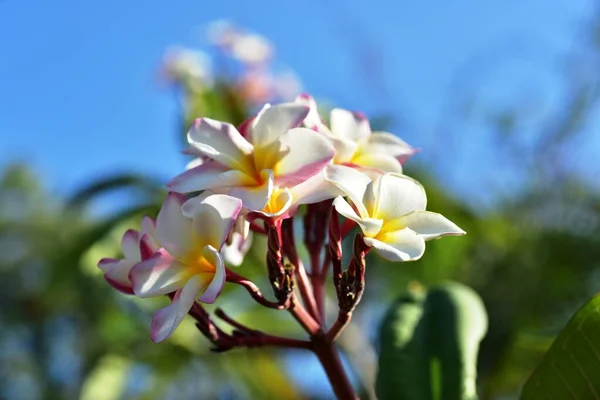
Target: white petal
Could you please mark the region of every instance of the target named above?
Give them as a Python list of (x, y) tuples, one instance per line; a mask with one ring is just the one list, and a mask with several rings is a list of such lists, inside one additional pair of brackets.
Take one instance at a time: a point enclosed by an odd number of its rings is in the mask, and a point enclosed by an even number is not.
[(257, 210), (262, 210), (267, 203), (273, 192), (274, 188), (274, 178), (272, 170), (263, 170), (261, 173), (261, 179), (263, 184), (259, 186), (233, 187), (226, 193), (232, 196), (239, 198), (243, 203), (244, 208), (254, 211)]
[(245, 170), (249, 169), (250, 157), (253, 151), (253, 146), (244, 138), (241, 135), (233, 125), (206, 118), (195, 120), (187, 135), (189, 144), (204, 155), (222, 164), (234, 169)]
[(336, 137), (332, 136), (329, 136), (335, 149), (335, 153), (334, 162), (338, 164), (350, 163), (351, 162), (358, 147), (357, 143), (351, 140)]
[(251, 141), (255, 147), (264, 147), (276, 141), (279, 137), (290, 129), (299, 126), (308, 114), (309, 110), (307, 106), (295, 103), (284, 103), (273, 106), (266, 105), (258, 114), (252, 123), (251, 134)]
[(333, 109), (330, 115), (331, 119), (330, 120), (331, 130), (335, 136), (351, 140), (357, 142), (368, 137), (371, 134), (371, 130), (368, 119), (355, 113), (341, 109)]
[(310, 107), (308, 114), (304, 120), (304, 125), (309, 128), (324, 133), (329, 132), (329, 128), (323, 123), (321, 118), (319, 114), (317, 105), (315, 101), (311, 96), (304, 94), (298, 96), (295, 100), (296, 103)]
[(193, 168), (197, 167), (205, 163), (206, 162), (203, 158), (199, 157), (197, 157), (188, 162), (185, 167), (185, 170), (189, 170)]
[(210, 282), (198, 300), (205, 303), (214, 303), (216, 299), (222, 290), (225, 283), (226, 275), (226, 270), (220, 253), (212, 246), (206, 246), (203, 250), (203, 255), (207, 261), (215, 267), (215, 273)]
[(269, 201), (266, 205), (262, 210), (256, 212), (270, 218), (276, 218), (286, 216), (286, 214), (290, 209), (293, 203), (293, 196), (289, 189), (284, 188), (274, 190)]
[(242, 233), (234, 232), (231, 240), (231, 244), (224, 246), (221, 251), (222, 257), (226, 264), (237, 267), (241, 265), (246, 254), (251, 247), (253, 238), (251, 231), (244, 240)]
[(351, 206), (340, 196), (334, 199), (333, 205), (338, 213), (351, 220), (355, 222), (359, 225), (365, 236), (375, 236), (380, 230), (384, 222), (381, 220), (370, 218), (363, 218), (359, 217)]
[(163, 249), (160, 249), (154, 256), (133, 266), (129, 274), (129, 278), (132, 284), (135, 294), (141, 297), (152, 297), (171, 293), (182, 287), (189, 278), (193, 275), (194, 271), (174, 258)]
[(144, 216), (141, 222), (140, 235), (140, 245), (139, 249), (140, 253), (143, 245), (148, 247), (148, 250), (154, 252), (162, 246), (159, 246), (156, 231), (156, 221), (148, 216)]
[(368, 176), (353, 168), (340, 165), (330, 165), (325, 170), (325, 179), (334, 184), (344, 192), (350, 199), (357, 208), (361, 218), (365, 218), (369, 217), (369, 214), (363, 203), (363, 199), (368, 185), (370, 184), (371, 180)]
[(193, 222), (193, 232), (195, 245), (204, 247), (209, 245), (219, 249), (224, 243), (231, 230), (242, 207), (242, 201), (231, 196), (219, 194), (214, 194), (207, 196), (201, 196), (188, 200), (182, 207), (183, 212), (192, 218)]
[(208, 162), (188, 170), (180, 174), (171, 180), (167, 185), (170, 190), (182, 193), (186, 193), (204, 190), (219, 187), (225, 187), (251, 184), (255, 181), (244, 173), (238, 170), (232, 170), (227, 167), (215, 162)]
[(112, 259), (103, 259), (98, 262), (98, 267), (104, 272), (104, 276), (107, 282), (114, 288), (126, 294), (133, 294), (133, 288), (128, 276), (131, 269), (136, 263), (137, 261), (125, 259), (120, 260)]
[(361, 170), (372, 169), (378, 170), (381, 173), (386, 173), (390, 172), (397, 173), (401, 174), (403, 170), (402, 165), (396, 158), (389, 156), (385, 155), (373, 154), (363, 154), (352, 159), (350, 163), (357, 165)]
[[(294, 205), (309, 204), (315, 203), (334, 198), (337, 196), (342, 196), (346, 194), (336, 185), (325, 179), (325, 171), (315, 175), (302, 183), (293, 187), (289, 190), (292, 192)], [(331, 167), (329, 164), (326, 169)]]
[(421, 235), (426, 240), (430, 240), (443, 236), (447, 236), (451, 235), (456, 236), (467, 234), (464, 231), (455, 224), (440, 214), (427, 211), (415, 211), (404, 216), (400, 219), (402, 224)]
[(167, 196), (158, 215), (156, 225), (156, 233), (159, 243), (171, 254), (176, 257), (184, 257), (193, 249), (192, 220), (184, 216), (181, 209), (182, 205), (187, 199), (185, 196), (171, 192)]
[(280, 136), (280, 141), (286, 150), (275, 166), (274, 171), (276, 185), (291, 187), (303, 182), (323, 170), (327, 164), (328, 165), (335, 155), (335, 150), (329, 140), (323, 135), (310, 129), (304, 128), (295, 128), (288, 131)]
[(192, 277), (183, 288), (177, 291), (170, 305), (157, 311), (154, 316), (151, 325), (151, 338), (153, 342), (157, 343), (162, 341), (169, 337), (180, 324), (188, 313), (195, 301), (202, 287), (203, 281), (198, 277)]
[(140, 261), (140, 250), (139, 248), (140, 234), (137, 230), (129, 229), (124, 233), (121, 243), (121, 247), (125, 257), (127, 259), (135, 261)]
[(373, 211), (372, 217), (378, 218), (386, 221), (398, 218), (413, 211), (426, 209), (426, 195), (422, 185), (415, 180), (404, 175), (387, 173), (383, 175), (375, 185), (377, 187), (375, 195), (376, 201)]
[(365, 141), (360, 144), (358, 153), (363, 154), (384, 155), (396, 158), (412, 155), (415, 151), (411, 146), (393, 134), (385, 132), (378, 132), (370, 135)]
[(423, 255), (425, 248), (425, 242), (423, 238), (412, 230), (406, 228), (395, 232), (391, 232), (381, 235), (381, 234), (374, 238), (365, 237), (364, 240), (367, 245), (374, 248), (376, 252), (384, 258), (391, 261), (410, 261), (419, 259)]

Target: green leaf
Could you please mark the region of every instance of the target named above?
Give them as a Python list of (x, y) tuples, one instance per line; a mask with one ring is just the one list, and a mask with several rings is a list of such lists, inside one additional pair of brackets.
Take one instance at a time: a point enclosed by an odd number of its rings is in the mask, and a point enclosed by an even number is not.
[(430, 370), (428, 354), (426, 328), (423, 318), (424, 306), (423, 308), (424, 294), (418, 291), (412, 291), (406, 295), (401, 296), (390, 306), (380, 329), (379, 339), (380, 343), (380, 353), (378, 374), (376, 384), (377, 395), (380, 400), (393, 399), (428, 400), (433, 398), (430, 383)]
[(449, 282), (432, 288), (426, 295), (418, 290), (402, 296), (392, 304), (385, 317), (380, 332), (380, 350), (379, 369), (376, 388), (379, 399), (434, 400), (469, 400), (476, 399), (476, 367), (478, 347), (487, 329), (487, 316), (482, 301), (472, 289), (460, 284)]
[(449, 282), (432, 289), (428, 293), (425, 305), (429, 328), (429, 343), (431, 351), (431, 357), (439, 362), (441, 394), (440, 399), (476, 399), (477, 356), (480, 342), (483, 338), (487, 330), (488, 321), (483, 303), (479, 296), (470, 288), (459, 283)]
[(600, 399), (600, 295), (597, 295), (577, 311), (564, 328), (524, 386), (520, 399), (525, 400), (548, 399)]

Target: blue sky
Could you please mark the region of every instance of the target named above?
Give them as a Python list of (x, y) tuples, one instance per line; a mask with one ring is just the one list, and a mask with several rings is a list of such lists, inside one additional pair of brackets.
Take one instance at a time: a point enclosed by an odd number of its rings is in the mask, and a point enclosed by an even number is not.
[[(168, 178), (181, 171), (185, 164), (175, 138), (176, 110), (172, 96), (157, 85), (156, 72), (165, 49), (174, 43), (200, 47), (206, 44), (199, 29), (212, 20), (226, 18), (272, 39), (281, 62), (293, 68), (301, 78), (306, 90), (318, 98), (327, 98), (346, 108), (365, 111), (370, 115), (385, 113), (398, 118), (393, 131), (424, 151), (422, 157), (440, 157), (437, 165), (450, 171), (449, 180), (464, 188), (473, 182), (489, 180), (490, 171), (499, 179), (495, 164), (486, 157), (491, 151), (485, 140), (469, 138), (459, 143), (464, 158), (446, 152), (445, 113), (453, 103), (455, 82), (484, 75), (473, 81), (488, 100), (500, 102), (521, 90), (541, 100), (542, 107), (551, 108), (558, 91), (556, 70), (549, 67), (569, 49), (587, 12), (592, 10), (592, 0), (520, 0), (486, 1), (479, 0), (367, 1), (348, 0), (291, 2), (226, 0), (215, 2), (183, 0), (164, 1), (154, 0), (0, 0), (0, 165), (23, 159), (33, 164), (54, 191), (65, 194), (98, 177), (112, 172), (137, 171)], [(491, 55), (507, 58), (509, 62), (487, 73), (464, 67)], [(580, 143), (584, 161), (598, 143), (589, 137)], [(477, 128), (470, 128), (465, 132), (475, 136)], [(295, 367), (305, 369), (304, 364), (293, 363)], [(324, 381), (312, 382), (327, 387)]]
[[(526, 53), (528, 65), (509, 66), (485, 78), (483, 88), (492, 99), (530, 79), (538, 80), (535, 91), (542, 87), (542, 97), (552, 98), (553, 72), (537, 73), (569, 47), (586, 12), (591, 10), (590, 0), (521, 0), (493, 1), (470, 0), (444, 1), (309, 1), (286, 4), (282, 2), (222, 0), (218, 2), (138, 0), (81, 1), (77, 0), (1, 0), (0, 11), (0, 163), (26, 158), (41, 172), (51, 188), (63, 194), (96, 177), (116, 171), (141, 171), (167, 178), (180, 171), (185, 161), (178, 155), (178, 142), (174, 139), (175, 107), (172, 96), (156, 84), (156, 72), (165, 48), (175, 43), (200, 47), (206, 44), (199, 29), (211, 20), (228, 18), (270, 38), (275, 43), (280, 61), (296, 70), (308, 92), (329, 99), (344, 107), (365, 111), (371, 115), (385, 112), (405, 122), (394, 126), (396, 132), (415, 146), (424, 147), (424, 156), (443, 141), (435, 133), (447, 105), (452, 103), (452, 84), (458, 76), (472, 73), (464, 65), (481, 54)], [(478, 160), (448, 160), (467, 168)]]

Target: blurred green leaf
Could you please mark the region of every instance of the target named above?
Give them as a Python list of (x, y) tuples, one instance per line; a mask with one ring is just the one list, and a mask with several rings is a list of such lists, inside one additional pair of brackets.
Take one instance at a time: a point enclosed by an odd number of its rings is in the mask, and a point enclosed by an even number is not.
[(70, 197), (66, 202), (66, 209), (81, 208), (86, 206), (88, 202), (95, 200), (96, 197), (116, 190), (127, 189), (134, 189), (141, 190), (146, 194), (153, 195), (149, 200), (146, 196), (145, 201), (151, 200), (155, 197), (158, 198), (166, 193), (164, 186), (161, 182), (156, 179), (136, 174), (120, 174), (97, 180), (79, 190)]
[(380, 399), (435, 400), (457, 400), (476, 399), (476, 373), (478, 346), (487, 329), (487, 317), (482, 301), (473, 290), (461, 284), (450, 282), (432, 288), (425, 296), (419, 289), (414, 289), (407, 295), (402, 296), (392, 304), (385, 317), (380, 332), (380, 356), (377, 383), (377, 394)]
[(585, 399), (600, 398), (600, 295), (593, 298), (576, 312), (556, 339), (544, 357), (541, 363), (536, 369), (526, 383), (522, 391), (521, 400), (552, 399)]

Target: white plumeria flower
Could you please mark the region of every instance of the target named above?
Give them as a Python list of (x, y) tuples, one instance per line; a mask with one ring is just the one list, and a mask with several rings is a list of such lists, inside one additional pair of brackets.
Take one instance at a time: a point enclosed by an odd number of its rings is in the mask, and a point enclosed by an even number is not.
[(321, 134), (310, 129), (297, 127), (304, 119), (308, 113), (308, 107), (293, 103), (284, 103), (273, 106), (266, 105), (248, 126), (247, 139), (243, 137), (233, 125), (206, 118), (196, 120), (188, 133), (188, 142), (198, 152), (211, 160), (191, 169), (176, 177), (168, 184), (170, 190), (183, 193), (205, 190), (227, 194), (241, 199), (246, 209), (252, 211), (261, 211), (272, 198), (277, 188), (291, 188), (322, 172), (334, 157), (335, 150), (329, 141)]
[(303, 123), (308, 127), (323, 133), (329, 137), (335, 147), (336, 153), (333, 163), (347, 165), (364, 169), (374, 168), (383, 172), (402, 172), (402, 163), (417, 151), (393, 134), (385, 132), (372, 132), (368, 119), (362, 115), (338, 108), (332, 110), (330, 114), (330, 129), (323, 123), (319, 115), (316, 103), (313, 98), (307, 95), (299, 95), (296, 100), (299, 104), (304, 104), (310, 107), (310, 111)]
[(193, 218), (188, 218), (183, 214), (182, 207), (188, 198), (180, 194), (169, 193), (158, 215), (156, 225), (156, 237), (162, 247), (152, 257), (135, 265), (129, 275), (135, 294), (141, 297), (153, 297), (176, 292), (170, 305), (155, 313), (151, 326), (151, 337), (154, 342), (160, 342), (167, 338), (181, 322), (196, 300), (207, 303), (213, 303), (223, 288), (226, 277), (226, 271), (220, 251), (243, 205), (240, 200), (226, 195), (210, 195), (188, 205), (187, 212)]
[(393, 261), (408, 261), (420, 259), (425, 249), (425, 241), (448, 235), (465, 235), (463, 230), (440, 214), (426, 211), (426, 195), (422, 186), (415, 180), (404, 175), (392, 173), (383, 174), (373, 181), (367, 176), (355, 169), (343, 166), (333, 166), (326, 171), (327, 179), (338, 186), (350, 198), (350, 204), (341, 196), (336, 198), (333, 203), (338, 213), (358, 224), (364, 235), (364, 242), (384, 258)]
[(196, 50), (194, 50), (179, 46), (175, 46), (168, 49), (165, 54), (163, 63), (165, 73), (170, 79), (191, 84), (196, 84), (204, 86), (211, 86), (213, 78), (212, 76), (210, 58), (206, 53)]
[(344, 192), (336, 185), (325, 179), (326, 171), (333, 166), (328, 164), (324, 170), (305, 181), (293, 187), (275, 188), (272, 195), (264, 208), (256, 213), (260, 214), (268, 219), (275, 220), (287, 218), (294, 215), (300, 205), (317, 203), (344, 194)]
[(263, 36), (256, 34), (240, 34), (234, 38), (231, 48), (231, 53), (233, 57), (244, 63), (252, 65), (267, 63), (271, 57), (273, 52), (273, 47), (269, 40)]
[(159, 247), (156, 240), (155, 221), (148, 217), (142, 219), (140, 231), (131, 229), (126, 231), (123, 236), (121, 243), (121, 247), (124, 257), (123, 259), (115, 259), (107, 258), (101, 259), (98, 263), (98, 267), (104, 272), (104, 276), (107, 282), (116, 289), (127, 294), (133, 294), (133, 288), (128, 276), (132, 267), (144, 259), (150, 257)]

